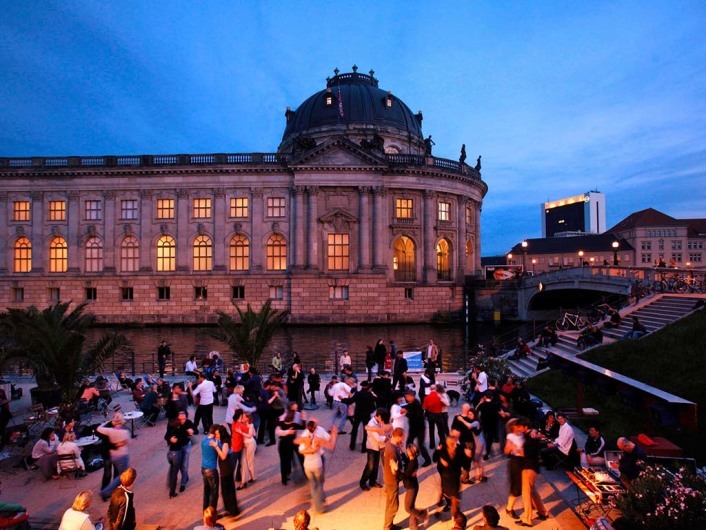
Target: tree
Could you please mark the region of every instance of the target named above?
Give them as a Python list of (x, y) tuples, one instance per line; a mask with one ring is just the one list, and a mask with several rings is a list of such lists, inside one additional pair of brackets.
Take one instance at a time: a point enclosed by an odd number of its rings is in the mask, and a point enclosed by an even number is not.
[(65, 303), (59, 302), (41, 311), (35, 305), (23, 310), (11, 308), (0, 314), (0, 341), (3, 350), (2, 363), (13, 360), (24, 360), (33, 371), (38, 385), (40, 389), (58, 388), (64, 401), (72, 401), (83, 379), (88, 375), (100, 370), (104, 361), (127, 343), (127, 339), (119, 333), (106, 334), (90, 347), (85, 345), (87, 331), (96, 321), (95, 314), (85, 311), (87, 305), (82, 303), (69, 312), (71, 302)]
[(252, 366), (257, 366), (261, 356), (278, 328), (283, 324), (290, 313), (286, 310), (276, 310), (271, 307), (271, 301), (267, 300), (259, 311), (254, 311), (248, 302), (246, 311), (237, 307), (239, 322), (223, 311), (217, 311), (218, 319), (217, 323), (218, 328), (205, 331), (208, 335), (222, 342), (241, 358), (246, 361)]

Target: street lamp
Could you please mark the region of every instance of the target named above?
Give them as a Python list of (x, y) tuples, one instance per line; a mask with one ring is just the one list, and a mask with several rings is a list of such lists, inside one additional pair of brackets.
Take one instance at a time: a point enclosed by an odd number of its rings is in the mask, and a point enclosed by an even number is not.
[(508, 253), (507, 256), (507, 265), (512, 265), (512, 261), (513, 255), (512, 253)]
[(532, 264), (532, 269), (534, 275), (535, 269), (535, 265), (537, 264), (537, 260), (536, 258), (532, 258), (531, 262)]
[(615, 266), (619, 266), (618, 255), (618, 249), (620, 245), (618, 241), (614, 241), (611, 245), (612, 245), (613, 253), (614, 254), (613, 259), (613, 265)]
[(579, 249), (578, 254), (580, 260), (580, 264), (582, 268), (584, 265), (584, 261), (583, 259), (584, 255), (584, 251), (580, 250)]
[(523, 263), (522, 261), (523, 271), (527, 270), (526, 269), (526, 261), (527, 253), (528, 243), (525, 239), (521, 244), (523, 255)]

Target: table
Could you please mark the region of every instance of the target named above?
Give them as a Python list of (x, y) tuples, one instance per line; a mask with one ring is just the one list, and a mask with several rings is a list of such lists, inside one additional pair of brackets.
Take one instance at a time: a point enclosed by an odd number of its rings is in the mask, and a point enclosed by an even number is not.
[(143, 412), (139, 410), (131, 411), (123, 414), (124, 419), (131, 422), (131, 437), (136, 439), (137, 435), (134, 434), (134, 420), (140, 418), (144, 416)]
[(95, 435), (83, 437), (76, 439), (76, 444), (80, 447), (84, 447), (100, 443), (101, 439)]
[[(588, 518), (591, 511), (595, 508), (598, 510), (601, 516), (606, 517), (613, 507), (609, 504), (609, 499), (614, 496), (625, 492), (625, 488), (622, 484), (612, 477), (606, 468), (588, 467), (587, 468), (577, 467), (573, 472), (567, 471), (567, 475), (574, 484), (576, 488), (577, 497), (574, 503), (579, 514)], [(581, 493), (585, 496), (586, 500), (582, 500)]]

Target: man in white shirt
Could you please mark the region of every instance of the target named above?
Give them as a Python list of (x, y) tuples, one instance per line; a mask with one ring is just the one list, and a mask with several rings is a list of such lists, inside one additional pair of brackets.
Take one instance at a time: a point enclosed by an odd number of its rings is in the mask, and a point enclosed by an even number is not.
[(406, 415), (406, 401), (403, 394), (396, 394), (396, 400), (391, 407), (390, 412), (391, 423), (393, 428), (400, 428), (409, 433), (409, 424)]
[(208, 432), (210, 427), (213, 423), (213, 411), (214, 395), (216, 391), (215, 385), (210, 381), (206, 379), (204, 373), (199, 373), (197, 386), (191, 390), (195, 403), (198, 398), (198, 404), (194, 419), (194, 425), (197, 429), (195, 434), (198, 434), (198, 425), (200, 419), (202, 421), (204, 433)]
[(475, 382), (475, 386), (474, 389), (475, 393), (472, 400), (474, 405), (477, 405), (480, 400), (488, 388), (488, 377), (486, 373), (478, 366), (473, 366), (473, 378)]
[(352, 360), (347, 350), (345, 350), (341, 356), (339, 360), (339, 368), (340, 372), (343, 372), (345, 366), (352, 366)]
[(557, 459), (568, 457), (573, 445), (575, 445), (573, 428), (568, 423), (566, 416), (561, 412), (556, 415), (557, 421), (560, 425), (559, 433), (556, 439), (541, 451), (542, 459), (547, 469), (552, 469), (556, 463)]
[(352, 380), (348, 378), (345, 382), (343, 381), (336, 383), (331, 389), (331, 393), (333, 401), (333, 409), (334, 413), (332, 423), (334, 426), (338, 421), (338, 434), (347, 434), (344, 429), (347, 418), (347, 414), (348, 404), (343, 402), (343, 400), (349, 398), (351, 396), (352, 386), (356, 383)]

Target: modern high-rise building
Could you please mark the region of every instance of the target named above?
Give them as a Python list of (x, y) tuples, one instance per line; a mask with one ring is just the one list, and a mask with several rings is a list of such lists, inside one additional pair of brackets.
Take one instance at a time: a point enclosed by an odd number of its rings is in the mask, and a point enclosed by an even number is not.
[(237, 305), (258, 307), (270, 298), (275, 308), (290, 310), (292, 323), (413, 322), (428, 321), (435, 313), (461, 311), (464, 300), (464, 276), (480, 272), (480, 211), (487, 187), (476, 167), (431, 155), (433, 141), (422, 134), (422, 112), (415, 113), (392, 92), (379, 88), (377, 78), (354, 71), (336, 75), (295, 110), (287, 109), (284, 135), (276, 153), (88, 156), (0, 158), (0, 307), (44, 307), (57, 301), (87, 302), (102, 322), (197, 323), (214, 321), (216, 309), (232, 313)]
[(575, 196), (548, 202), (541, 204), (542, 232), (542, 237), (553, 237), (588, 234), (599, 234), (606, 231), (606, 218), (605, 195), (595, 190)]

